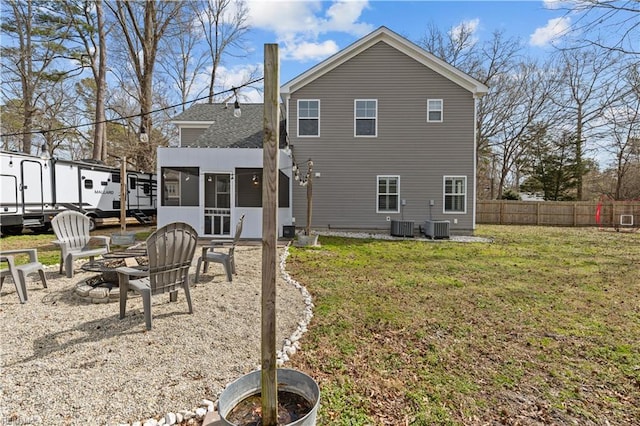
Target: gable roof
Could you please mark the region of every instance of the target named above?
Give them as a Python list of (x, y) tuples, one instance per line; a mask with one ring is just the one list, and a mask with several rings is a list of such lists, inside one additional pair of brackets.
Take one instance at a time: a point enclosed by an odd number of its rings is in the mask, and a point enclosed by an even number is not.
[[(238, 148), (263, 148), (263, 104), (240, 104), (242, 115), (236, 119), (233, 114), (233, 107), (222, 104), (197, 103), (174, 118), (171, 122), (179, 126), (190, 126), (197, 125), (208, 126), (206, 131), (195, 140), (193, 145), (197, 147)], [(284, 121), (281, 117), (280, 130), (280, 145), (282, 148), (286, 137), (284, 133)]]
[(369, 34), (281, 86), (280, 91), (285, 97), (351, 59), (367, 49), (380, 42), (384, 42), (469, 91), (476, 97), (481, 97), (488, 92), (488, 87), (466, 74), (392, 31), (383, 26)]

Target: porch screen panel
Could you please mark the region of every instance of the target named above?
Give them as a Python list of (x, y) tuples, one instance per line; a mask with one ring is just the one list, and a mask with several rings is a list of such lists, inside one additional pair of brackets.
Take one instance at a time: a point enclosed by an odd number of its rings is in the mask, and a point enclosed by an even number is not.
[(236, 168), (236, 203), (237, 207), (262, 207), (262, 168)]
[[(260, 168), (236, 168), (236, 207), (262, 207), (262, 177), (263, 170)], [(279, 172), (278, 207), (289, 207), (290, 189), (289, 190), (290, 180), (284, 173)]]
[(199, 168), (195, 167), (163, 167), (161, 170), (162, 194), (162, 206), (199, 206)]

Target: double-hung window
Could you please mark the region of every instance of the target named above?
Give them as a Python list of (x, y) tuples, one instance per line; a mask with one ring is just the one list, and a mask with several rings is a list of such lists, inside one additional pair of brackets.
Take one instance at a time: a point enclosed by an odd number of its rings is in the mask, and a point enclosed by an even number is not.
[(356, 99), (354, 105), (355, 112), (354, 117), (355, 122), (354, 129), (354, 133), (356, 137), (377, 137), (377, 100), (373, 99)]
[(443, 99), (427, 99), (427, 122), (443, 122)]
[(320, 136), (320, 100), (302, 100), (302, 99), (298, 101), (298, 136), (303, 137), (315, 137)]
[(377, 176), (377, 213), (399, 213), (399, 176)]
[(444, 176), (444, 213), (466, 213), (466, 188), (467, 178), (464, 176)]

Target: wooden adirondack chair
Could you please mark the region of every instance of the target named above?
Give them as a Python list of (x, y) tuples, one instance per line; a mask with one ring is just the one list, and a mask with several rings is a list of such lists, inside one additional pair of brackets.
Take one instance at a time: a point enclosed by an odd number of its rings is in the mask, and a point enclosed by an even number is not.
[[(75, 259), (89, 257), (92, 262), (96, 256), (108, 253), (110, 249), (109, 244), (109, 237), (105, 236), (90, 236), (90, 226), (91, 222), (90, 218), (81, 213), (75, 211), (67, 210), (56, 215), (51, 222), (54, 232), (57, 238), (53, 243), (59, 246), (61, 250), (60, 268), (59, 272), (61, 275), (64, 267), (68, 278), (73, 277), (73, 263)], [(89, 242), (94, 239), (100, 243), (100, 247), (90, 247)]]
[(142, 298), (147, 331), (152, 329), (151, 302), (151, 296), (169, 292), (171, 301), (177, 301), (177, 290), (182, 287), (188, 304), (189, 313), (193, 313), (192, 303), (189, 288), (189, 271), (194, 255), (198, 237), (196, 232), (189, 224), (179, 222), (169, 224), (159, 229), (149, 236), (146, 242), (146, 246), (150, 269), (146, 271), (125, 267), (118, 268), (120, 303), (120, 319), (124, 318), (126, 309), (128, 290), (131, 289), (141, 294)]
[[(202, 248), (202, 256), (198, 259), (195, 282), (199, 282), (200, 268), (203, 262), (204, 264), (202, 272), (205, 273), (210, 262), (223, 264), (227, 278), (230, 283), (232, 280), (232, 274), (236, 273), (234, 254), (236, 246), (241, 236), (243, 225), (244, 215), (242, 215), (237, 223), (235, 235), (233, 240), (218, 240), (212, 241), (209, 245)], [(216, 248), (226, 248), (228, 252), (215, 251)]]

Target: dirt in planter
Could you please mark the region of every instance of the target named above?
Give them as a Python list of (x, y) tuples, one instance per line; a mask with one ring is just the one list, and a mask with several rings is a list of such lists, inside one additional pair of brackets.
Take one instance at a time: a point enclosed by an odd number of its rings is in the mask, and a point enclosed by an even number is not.
[[(278, 391), (278, 425), (287, 425), (300, 419), (310, 412), (314, 405), (308, 401), (304, 397), (292, 392), (282, 391)], [(261, 394), (259, 393), (246, 398), (236, 405), (227, 416), (226, 420), (238, 426), (262, 426), (262, 417)]]

